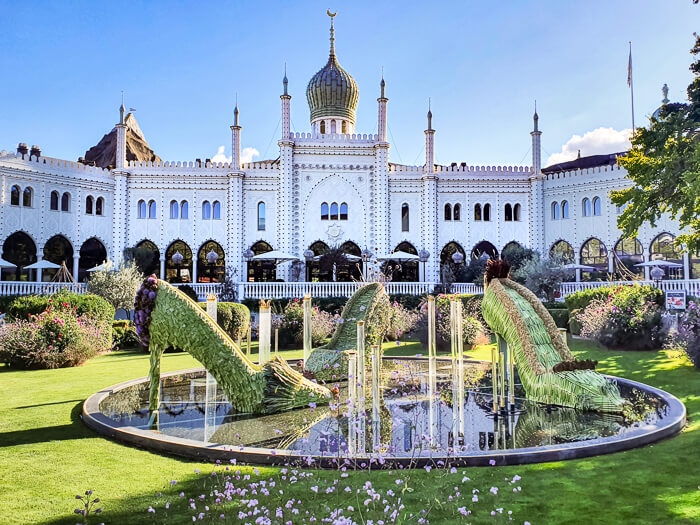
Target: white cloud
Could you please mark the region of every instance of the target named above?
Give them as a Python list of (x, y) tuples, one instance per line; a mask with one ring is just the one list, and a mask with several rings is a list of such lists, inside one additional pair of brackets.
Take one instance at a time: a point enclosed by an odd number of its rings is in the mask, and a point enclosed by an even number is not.
[[(244, 147), (241, 152), (241, 163), (247, 163), (252, 162), (253, 158), (260, 155), (258, 150), (252, 147)], [(212, 162), (218, 163), (219, 162), (231, 162), (231, 156), (225, 156), (225, 146), (218, 146), (217, 154), (211, 158)]]
[(546, 165), (550, 165), (577, 159), (579, 149), (582, 157), (591, 155), (615, 153), (627, 150), (631, 147), (630, 141), (631, 129), (626, 129), (619, 131), (612, 128), (607, 128), (601, 127), (592, 131), (588, 131), (582, 136), (574, 134), (569, 141), (562, 146), (562, 151), (551, 155), (547, 160)]

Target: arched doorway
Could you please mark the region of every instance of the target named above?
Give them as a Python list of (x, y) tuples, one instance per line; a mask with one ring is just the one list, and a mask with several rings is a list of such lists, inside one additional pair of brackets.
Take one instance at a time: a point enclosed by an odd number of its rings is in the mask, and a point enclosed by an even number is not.
[(188, 244), (181, 240), (176, 240), (167, 247), (165, 257), (165, 279), (171, 283), (191, 283), (193, 272), (193, 257), (192, 252)]
[(2, 280), (30, 281), (35, 277), (34, 270), (25, 270), (24, 267), (37, 262), (37, 250), (34, 242), (29, 235), (22, 231), (18, 231), (9, 236), (5, 241), (3, 245), (3, 249), (2, 258), (7, 261), (16, 265), (16, 268), (2, 268)]
[(138, 243), (133, 250), (133, 259), (136, 266), (144, 275), (149, 276), (154, 274), (159, 278), (161, 278), (160, 271), (160, 253), (158, 247), (151, 241), (146, 239)]
[[(43, 258), (48, 261), (60, 265), (64, 262), (71, 275), (73, 270), (73, 262), (74, 250), (71, 244), (66, 238), (61, 235), (55, 235), (46, 242), (43, 249)], [(51, 281), (59, 269), (46, 269), (42, 271), (42, 281)]]
[[(675, 245), (675, 236), (668, 233), (662, 233), (655, 238), (651, 244), (651, 261), (658, 260), (663, 260), (683, 265), (681, 249)], [(683, 279), (683, 267), (678, 268), (669, 268), (665, 270), (665, 279)]]
[[(276, 268), (275, 261), (271, 260), (249, 260), (247, 264), (247, 274), (249, 282), (268, 282), (276, 280)], [(250, 248), (254, 255), (259, 255), (271, 251), (273, 247), (264, 241), (258, 241)]]
[(455, 253), (461, 254), (462, 258), (460, 265), (465, 264), (466, 258), (466, 254), (461, 245), (453, 241), (444, 246), (440, 254), (440, 270), (441, 280), (445, 282), (447, 273), (452, 273), (452, 279), (454, 279), (454, 273), (455, 263), (453, 257)]
[(473, 247), (471, 254), (471, 259), (479, 259), (482, 255), (486, 254), (490, 259), (494, 259), (498, 257), (498, 251), (495, 246), (491, 243), (487, 241), (482, 241)]
[[(392, 281), (397, 282), (415, 282), (419, 281), (419, 269), (417, 260), (413, 261), (390, 261), (390, 265), (395, 268), (392, 274)], [(394, 251), (400, 251), (418, 256), (418, 251), (412, 244), (406, 241), (404, 241), (397, 245)]]
[(225, 254), (223, 249), (217, 241), (209, 240), (200, 247), (197, 259), (197, 281), (201, 283), (222, 283), (225, 279)]
[(346, 256), (346, 263), (344, 264), (338, 265), (336, 273), (336, 281), (346, 281), (360, 280), (362, 276), (362, 270), (361, 249), (357, 244), (351, 241), (346, 241), (341, 246), (341, 250)]
[(107, 252), (105, 246), (98, 239), (93, 237), (85, 241), (80, 248), (79, 257), (79, 268), (77, 281), (81, 282), (85, 282), (91, 274), (86, 270), (88, 270), (104, 263), (107, 259)]
[(321, 257), (330, 251), (329, 245), (322, 241), (316, 241), (309, 246), (309, 251), (313, 252), (313, 257), (306, 263), (306, 277), (307, 281), (316, 282), (327, 282), (332, 280), (332, 276), (328, 276), (328, 272), (322, 272), (320, 261)]
[(609, 264), (607, 249), (604, 243), (596, 238), (590, 238), (581, 246), (581, 264), (595, 268), (593, 272), (583, 271), (581, 274), (583, 280), (602, 280), (608, 271), (608, 262)]
[(616, 278), (621, 279), (626, 279), (634, 275), (643, 275), (644, 271), (642, 267), (634, 266), (644, 261), (644, 251), (641, 242), (636, 238), (621, 238), (615, 245), (613, 252)]
[(551, 259), (555, 259), (564, 264), (571, 264), (575, 262), (575, 257), (573, 247), (566, 241), (560, 240), (555, 243), (551, 246), (549, 255)]

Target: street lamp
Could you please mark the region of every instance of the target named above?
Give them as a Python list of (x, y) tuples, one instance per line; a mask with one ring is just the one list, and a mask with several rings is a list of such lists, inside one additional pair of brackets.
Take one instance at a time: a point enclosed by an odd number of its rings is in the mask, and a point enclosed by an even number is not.
[(177, 269), (177, 271), (176, 275), (179, 282), (181, 279), (181, 265), (184, 259), (184, 257), (178, 250), (173, 254), (171, 258), (172, 262), (176, 265)]
[(430, 252), (426, 249), (422, 249), (419, 253), (419, 261), (422, 263), (423, 267), (423, 280), (427, 282), (426, 275), (426, 263), (430, 256)]
[(213, 249), (206, 255), (206, 259), (210, 266), (210, 282), (213, 282), (214, 278), (214, 272), (213, 270), (219, 257), (218, 253), (216, 253)]
[(311, 278), (310, 273), (310, 264), (315, 254), (312, 250), (308, 249), (303, 252), (303, 255), (305, 260), (305, 264), (306, 282), (310, 282)]
[(650, 272), (650, 275), (656, 286), (658, 289), (660, 286), (660, 284), (665, 274), (664, 270), (658, 266), (654, 266)]

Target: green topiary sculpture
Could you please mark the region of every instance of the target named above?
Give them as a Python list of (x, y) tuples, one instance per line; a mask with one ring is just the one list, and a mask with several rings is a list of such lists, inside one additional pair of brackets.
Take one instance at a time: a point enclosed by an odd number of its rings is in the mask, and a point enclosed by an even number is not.
[(318, 404), (327, 403), (331, 395), (329, 390), (306, 379), (278, 357), (260, 367), (250, 362), (228, 335), (194, 302), (174, 287), (151, 276), (144, 283), (137, 295), (135, 321), (143, 344), (148, 346), (150, 351), (150, 408), (155, 411), (158, 407), (160, 380), (160, 362), (163, 351), (170, 346), (183, 349), (200, 361), (216, 380), (225, 393), (234, 410), (240, 413), (271, 413), (306, 406), (313, 402)]

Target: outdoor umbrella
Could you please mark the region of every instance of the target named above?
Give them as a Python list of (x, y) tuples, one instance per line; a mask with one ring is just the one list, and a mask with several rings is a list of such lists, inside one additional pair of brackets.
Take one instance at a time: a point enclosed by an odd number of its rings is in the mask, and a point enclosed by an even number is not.
[(299, 260), (299, 257), (283, 252), (276, 250), (271, 251), (256, 255), (251, 258), (251, 260), (256, 261), (274, 261), (275, 264), (277, 264), (290, 261)]
[[(362, 258), (359, 256), (354, 255), (345, 253), (343, 253), (343, 255), (347, 260), (352, 261), (360, 261)], [(312, 258), (313, 261), (320, 261), (322, 257), (326, 254), (320, 254), (322, 255), (317, 255)]]
[(44, 259), (42, 259), (37, 262), (30, 265), (24, 267), (24, 269), (57, 269), (61, 268), (61, 265), (53, 263)]
[(112, 264), (110, 261), (106, 261), (101, 264), (87, 270), (86, 269), (87, 272), (108, 271), (114, 269), (112, 268)]
[(378, 260), (383, 261), (391, 260), (406, 261), (419, 261), (419, 256), (411, 254), (406, 252), (401, 251), (397, 251), (382, 257), (378, 257)]
[(9, 262), (1, 258), (0, 259), (0, 268), (13, 268), (17, 266), (16, 264), (12, 263)]
[(561, 268), (568, 270), (578, 270), (591, 272), (596, 270), (596, 268), (591, 266), (574, 263), (568, 263), (570, 264), (563, 265)]
[(641, 263), (635, 264), (635, 266), (640, 267), (650, 267), (671, 268), (682, 268), (684, 265), (664, 260), (656, 260), (654, 261), (648, 261)]

